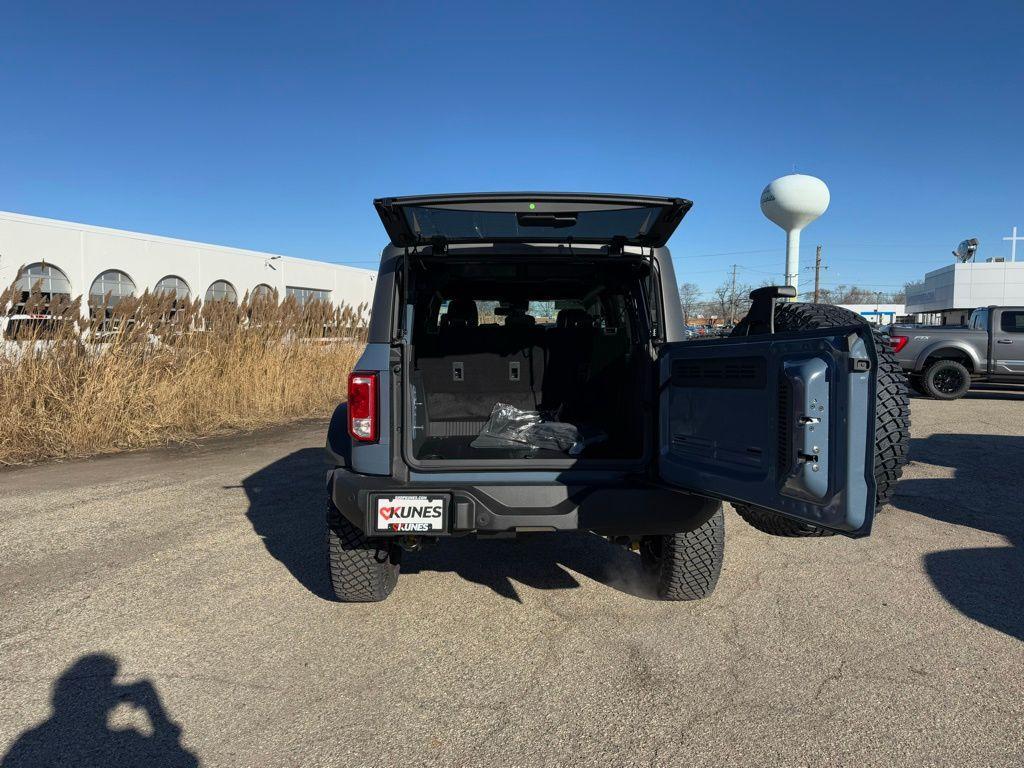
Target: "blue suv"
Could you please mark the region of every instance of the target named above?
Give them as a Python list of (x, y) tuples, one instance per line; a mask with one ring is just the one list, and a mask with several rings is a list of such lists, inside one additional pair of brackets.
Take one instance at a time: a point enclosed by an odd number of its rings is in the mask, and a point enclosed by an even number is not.
[(385, 198), (373, 202), (391, 241), (383, 250), (365, 352), (349, 378), (347, 402), (337, 407), (326, 442), (334, 469), (328, 474), (328, 565), (335, 594), (342, 601), (379, 601), (392, 593), (400, 573), (402, 553), (454, 536), (488, 537), (575, 531), (604, 536), (637, 551), (659, 596), (673, 601), (710, 595), (719, 578), (724, 550), (723, 500), (731, 502), (743, 519), (766, 533), (785, 536), (868, 535), (876, 509), (886, 502), (906, 460), (909, 420), (905, 382), (885, 340), (858, 316), (838, 307), (793, 302), (794, 291), (786, 286), (754, 290), (750, 312), (726, 338), (688, 339), (682, 320), (673, 265), (666, 243), (693, 204), (686, 199), (598, 194), (492, 193)]

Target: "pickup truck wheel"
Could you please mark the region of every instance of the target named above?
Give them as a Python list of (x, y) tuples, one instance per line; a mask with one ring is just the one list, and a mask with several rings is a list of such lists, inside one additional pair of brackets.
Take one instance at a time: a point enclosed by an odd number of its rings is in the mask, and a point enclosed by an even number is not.
[(673, 534), (642, 537), (640, 544), (640, 554), (645, 569), (655, 579), (658, 598), (673, 601), (695, 600), (709, 596), (714, 590), (719, 578), (724, 557), (725, 529), (722, 509), (720, 505), (714, 515), (695, 530)]
[[(878, 330), (872, 330), (878, 361), (876, 373), (876, 411), (874, 465), (874, 477), (876, 484), (876, 512), (888, 501), (907, 461), (910, 437), (909, 401), (905, 376), (891, 351), (887, 340)], [(777, 331), (793, 331), (846, 326), (867, 323), (860, 315), (837, 306), (808, 303), (778, 303), (775, 308), (775, 327)], [(798, 537), (834, 535), (832, 531), (789, 519), (769, 510), (737, 503), (734, 507), (742, 518), (759, 530), (773, 535)], [(748, 335), (745, 320), (738, 324), (732, 335)]]
[(970, 388), (971, 379), (969, 370), (961, 363), (955, 360), (938, 360), (927, 367), (923, 373), (921, 379), (922, 388), (928, 396), (942, 400), (953, 400), (962, 397)]
[(398, 581), (400, 549), (385, 539), (367, 537), (355, 526), (345, 518), (332, 502), (328, 502), (327, 519), (327, 537), (329, 574), (333, 593), (338, 600), (344, 602), (375, 602), (383, 600), (392, 592)]

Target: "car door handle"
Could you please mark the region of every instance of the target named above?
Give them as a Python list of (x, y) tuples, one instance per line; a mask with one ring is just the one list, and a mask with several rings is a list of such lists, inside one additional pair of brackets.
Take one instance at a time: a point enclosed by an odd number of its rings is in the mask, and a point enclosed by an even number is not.
[(1002, 339), (998, 339), (997, 342), (999, 344), (1012, 344), (1014, 340)]

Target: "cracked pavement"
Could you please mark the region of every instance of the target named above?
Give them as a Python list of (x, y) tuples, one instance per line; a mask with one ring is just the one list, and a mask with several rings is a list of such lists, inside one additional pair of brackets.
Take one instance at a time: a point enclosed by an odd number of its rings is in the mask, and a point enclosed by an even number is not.
[[(696, 604), (658, 603), (649, 596), (633, 555), (592, 536), (550, 536), (518, 541), (452, 541), (406, 558), (398, 587), (390, 600), (378, 605), (342, 605), (326, 600), (322, 535), (323, 423), (310, 423), (192, 446), (0, 472), (5, 521), (0, 542), (0, 753), (6, 766), (56, 764), (59, 749), (69, 765), (339, 766), (740, 765), (1022, 765), (1024, 756), (1024, 390), (985, 388), (953, 404), (914, 398), (912, 459), (892, 505), (880, 514), (870, 539), (780, 540), (758, 533), (728, 511), (726, 559), (718, 591)], [(23, 751), (31, 739), (44, 752)]]

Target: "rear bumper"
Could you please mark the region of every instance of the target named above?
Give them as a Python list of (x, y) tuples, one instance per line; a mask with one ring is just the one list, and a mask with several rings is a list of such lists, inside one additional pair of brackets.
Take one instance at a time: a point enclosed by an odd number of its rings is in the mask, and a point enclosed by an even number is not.
[(341, 467), (328, 474), (328, 489), (334, 504), (350, 522), (365, 532), (373, 531), (371, 499), (377, 494), (444, 494), (450, 497), (447, 530), (430, 535), (453, 535), (585, 530), (607, 535), (651, 535), (693, 530), (708, 520), (720, 506), (717, 500), (637, 480), (619, 478), (610, 482), (567, 483), (552, 481), (531, 482), (453, 483), (420, 481), (398, 482), (388, 477), (361, 475)]

